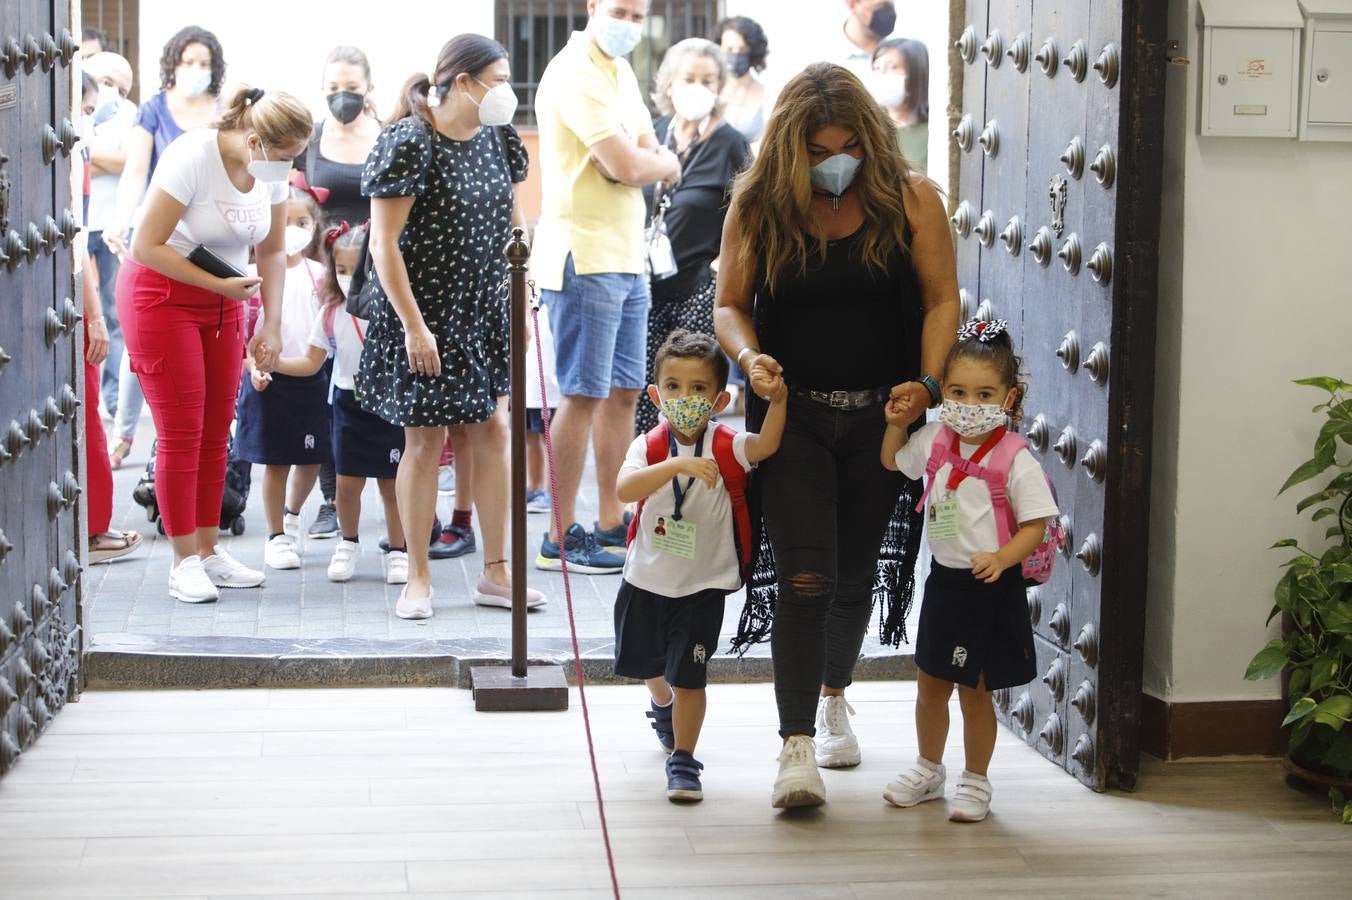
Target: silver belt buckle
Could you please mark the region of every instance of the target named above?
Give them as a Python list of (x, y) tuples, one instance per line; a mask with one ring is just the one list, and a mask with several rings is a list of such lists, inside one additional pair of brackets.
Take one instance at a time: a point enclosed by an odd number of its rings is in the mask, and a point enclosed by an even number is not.
[(829, 393), (829, 403), (831, 407), (841, 409), (850, 407), (850, 396), (849, 392), (843, 391), (834, 391)]

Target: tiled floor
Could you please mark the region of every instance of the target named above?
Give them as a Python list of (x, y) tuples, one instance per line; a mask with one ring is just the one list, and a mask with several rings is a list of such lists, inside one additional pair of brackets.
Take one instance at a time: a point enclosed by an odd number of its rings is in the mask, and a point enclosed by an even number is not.
[[(360, 690), (91, 692), (64, 710), (0, 785), (0, 898), (305, 896), (332, 898), (414, 894), (439, 897), (602, 899), (611, 896), (577, 697), (568, 713), (475, 714), (469, 691), (385, 688)], [(951, 825), (940, 801), (910, 811), (887, 808), (879, 794), (899, 765), (914, 756), (913, 683), (873, 682), (850, 688), (865, 760), (857, 770), (825, 772), (830, 802), (821, 810), (778, 813), (767, 804), (778, 745), (769, 685), (714, 686), (700, 758), (706, 765), (704, 803), (680, 808), (664, 799), (663, 758), (642, 715), (642, 687), (591, 688), (588, 693), (622, 895), (626, 898), (822, 898), (856, 900), (907, 897), (1345, 897), (1352, 829), (1338, 824), (1323, 800), (1286, 788), (1276, 761), (1146, 765), (1138, 793), (1093, 794), (1002, 730), (991, 774), (996, 795), (991, 818), (979, 825)], [(960, 765), (960, 729), (954, 728), (947, 762)]]
[[(435, 617), (419, 622), (400, 620), (392, 614), (399, 588), (384, 585), (377, 542), (384, 536), (383, 512), (373, 483), (369, 483), (363, 506), (362, 536), (365, 549), (356, 578), (344, 585), (328, 582), (325, 572), (335, 541), (314, 539), (303, 544), (303, 570), (287, 572), (269, 571), (263, 589), (226, 591), (218, 604), (189, 605), (171, 600), (164, 589), (171, 558), (169, 547), (130, 496), (144, 468), (154, 433), (146, 418), (128, 463), (114, 474), (115, 513), (113, 527), (140, 530), (149, 546), (114, 564), (92, 567), (87, 576), (91, 600), (85, 614), (88, 636), (122, 634), (282, 638), (450, 639), (509, 638), (509, 615), (505, 610), (476, 607), (470, 599), (483, 563), (482, 551), (456, 560), (434, 561)], [(613, 637), (612, 605), (620, 576), (572, 576), (573, 600), (581, 638)], [(550, 604), (530, 615), (530, 636), (540, 638), (563, 638), (569, 635), (562, 576), (530, 568), (530, 584), (548, 594)], [(248, 530), (240, 537), (222, 537), (230, 551), (247, 564), (261, 568), (266, 528), (260, 508), (262, 467), (258, 467), (246, 517)], [(595, 517), (595, 481), (590, 469), (584, 477), (579, 518), (589, 525)], [(529, 516), (529, 551), (532, 563), (548, 521), (545, 515)], [(725, 637), (735, 633), (741, 601), (740, 594), (730, 599), (724, 625)], [(320, 501), (317, 487), (302, 515), (307, 530)], [(865, 654), (880, 652), (874, 631), (865, 645)], [(451, 499), (441, 498), (440, 515), (449, 522)]]

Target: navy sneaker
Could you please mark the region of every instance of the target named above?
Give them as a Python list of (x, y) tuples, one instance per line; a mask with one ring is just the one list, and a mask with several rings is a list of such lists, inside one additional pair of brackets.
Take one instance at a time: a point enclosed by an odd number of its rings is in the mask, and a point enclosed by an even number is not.
[(672, 721), (673, 708), (674, 702), (663, 707), (650, 700), (651, 710), (644, 715), (651, 720), (650, 725), (654, 730), (663, 749), (667, 754), (671, 754), (675, 748), (674, 728)]
[[(567, 556), (568, 567), (571, 572), (594, 575), (617, 574), (623, 571), (624, 557), (608, 551), (598, 544), (594, 536), (574, 522), (564, 535), (563, 550)], [(550, 540), (547, 533), (542, 538), (541, 550), (536, 560), (536, 568), (548, 571), (558, 571), (562, 569), (560, 545)]]
[(544, 490), (534, 490), (527, 493), (526, 506), (528, 514), (536, 514), (549, 513), (551, 510), (551, 501), (549, 493)]
[(600, 529), (599, 521), (594, 522), (594, 537), (600, 546), (608, 550), (617, 550), (622, 554), (627, 545), (628, 529), (633, 517), (632, 512), (625, 512), (622, 523), (609, 530)]
[(675, 751), (666, 762), (667, 779), (667, 797), (673, 802), (697, 802), (703, 799), (700, 772), (705, 767), (690, 754), (684, 751)]

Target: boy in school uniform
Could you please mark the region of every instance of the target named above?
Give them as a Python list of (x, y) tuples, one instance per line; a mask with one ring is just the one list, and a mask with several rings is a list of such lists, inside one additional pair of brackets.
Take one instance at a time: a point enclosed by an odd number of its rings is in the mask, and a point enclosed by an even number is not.
[(664, 422), (631, 443), (616, 483), (620, 501), (640, 503), (631, 523), (623, 579), (615, 603), (616, 674), (645, 680), (652, 696), (649, 717), (667, 758), (668, 798), (674, 802), (702, 800), (701, 765), (693, 756), (706, 711), (707, 662), (717, 650), (726, 596), (741, 587), (751, 557), (750, 520), (745, 497), (747, 477), (754, 466), (777, 451), (784, 430), (788, 389), (780, 378), (772, 387), (770, 409), (759, 434), (741, 433), (721, 424), (710, 424), (710, 417), (728, 407), (728, 362), (714, 337), (679, 329), (671, 334), (656, 355), (649, 397), (663, 412)]

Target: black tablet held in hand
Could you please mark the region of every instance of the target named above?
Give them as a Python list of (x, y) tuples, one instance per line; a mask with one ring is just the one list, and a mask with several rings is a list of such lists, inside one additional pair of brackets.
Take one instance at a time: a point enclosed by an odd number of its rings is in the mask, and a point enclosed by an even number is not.
[(188, 254), (187, 259), (202, 270), (217, 277), (224, 279), (245, 277), (245, 273), (241, 272), (204, 245), (199, 244)]

